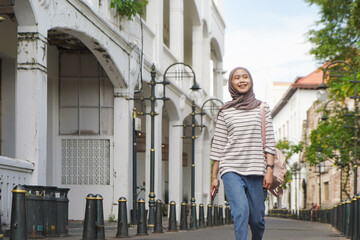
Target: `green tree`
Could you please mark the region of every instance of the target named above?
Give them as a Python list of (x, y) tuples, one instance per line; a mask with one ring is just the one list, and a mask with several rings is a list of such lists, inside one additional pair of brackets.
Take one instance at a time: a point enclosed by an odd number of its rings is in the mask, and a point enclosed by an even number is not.
[(297, 165), (297, 163), (296, 162), (294, 166), (292, 165), (290, 166), (288, 162), (288, 161), (293, 155), (298, 153), (302, 151), (303, 147), (303, 143), (301, 142), (300, 142), (297, 144), (292, 143), (292, 142), (285, 138), (283, 139), (278, 141), (277, 145), (276, 147), (285, 155), (286, 159), (286, 163), (288, 166), (289, 167), (287, 171), (285, 182), (283, 185), (283, 188), (286, 189), (287, 187), (287, 183), (289, 183), (292, 179), (293, 170)]
[(357, 51), (359, 47), (360, 39), (360, 0), (343, 0), (339, 1), (333, 0), (304, 0), (312, 5), (315, 4), (319, 6), (320, 10), (320, 20), (315, 23), (317, 29), (313, 29), (308, 32), (310, 41), (314, 46), (310, 52), (320, 61), (351, 59), (353, 63), (359, 63), (360, 58)]
[(116, 9), (121, 17), (122, 16), (127, 17), (128, 20), (132, 20), (135, 15), (136, 17), (136, 14), (142, 15), (143, 13), (143, 7), (147, 5), (148, 4), (148, 0), (111, 0), (110, 5), (111, 8), (116, 8)]
[[(303, 0), (311, 5), (317, 5), (319, 8), (320, 21), (315, 22), (315, 28), (308, 31), (308, 39), (313, 46), (310, 52), (317, 60), (324, 63), (337, 60), (345, 61), (354, 67), (355, 72), (360, 72), (360, 56), (359, 52), (360, 44), (360, 0)], [(346, 65), (340, 64), (327, 73), (326, 79), (330, 88), (330, 94), (335, 98), (342, 101), (347, 97), (353, 95), (354, 89), (353, 84), (349, 81), (353, 80), (353, 73)], [(358, 90), (360, 90), (360, 84), (358, 84)], [(359, 80), (360, 74), (357, 74)]]
[[(354, 146), (352, 138), (354, 129), (352, 128), (346, 128), (346, 126), (353, 126), (353, 118), (349, 118), (347, 115), (347, 111), (343, 108), (341, 104), (335, 104), (331, 111), (332, 113), (326, 121), (321, 121), (316, 129), (312, 130), (309, 139), (309, 145), (305, 147), (305, 160), (312, 165), (317, 165), (320, 161), (329, 160), (336, 167), (342, 168), (347, 166), (351, 167), (353, 163), (350, 159), (354, 151)], [(322, 105), (319, 109), (320, 110), (324, 109)]]
[[(354, 142), (352, 137), (354, 133), (354, 128), (346, 128), (346, 126), (353, 126), (354, 123), (353, 118), (348, 118), (347, 111), (343, 108), (341, 103), (337, 102), (331, 111), (330, 117), (325, 121), (321, 121), (316, 129), (312, 130), (309, 139), (309, 145), (304, 147), (304, 151), (305, 161), (309, 163), (313, 166), (320, 164), (320, 162), (327, 161), (331, 162), (333, 166), (345, 173), (345, 179), (342, 189), (345, 194), (349, 197), (352, 195), (350, 194), (345, 187), (349, 182), (350, 170), (353, 169), (354, 163)], [(317, 110), (322, 111), (323, 109), (323, 105)]]

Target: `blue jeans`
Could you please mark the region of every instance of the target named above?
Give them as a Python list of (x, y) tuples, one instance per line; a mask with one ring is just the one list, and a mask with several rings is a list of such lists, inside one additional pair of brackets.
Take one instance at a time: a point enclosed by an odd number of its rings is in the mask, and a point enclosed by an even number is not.
[(252, 234), (252, 240), (261, 240), (265, 229), (265, 202), (267, 194), (267, 191), (263, 189), (263, 176), (253, 175), (243, 176), (233, 172), (228, 172), (222, 176), (227, 200), (229, 202), (234, 223), (234, 227), (236, 240), (248, 240), (248, 226), (249, 224)]

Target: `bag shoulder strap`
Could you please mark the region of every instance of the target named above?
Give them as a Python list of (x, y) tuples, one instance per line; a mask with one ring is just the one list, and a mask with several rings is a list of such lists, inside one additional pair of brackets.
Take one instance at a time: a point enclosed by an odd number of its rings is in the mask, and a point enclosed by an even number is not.
[(266, 141), (266, 132), (265, 119), (265, 115), (264, 102), (261, 102), (260, 108), (261, 116), (261, 129), (263, 144), (263, 148), (265, 151)]

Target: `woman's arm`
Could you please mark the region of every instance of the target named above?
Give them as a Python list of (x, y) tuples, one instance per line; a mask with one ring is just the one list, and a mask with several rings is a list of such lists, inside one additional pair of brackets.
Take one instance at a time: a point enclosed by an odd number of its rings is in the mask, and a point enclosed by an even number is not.
[(274, 164), (274, 155), (269, 153), (265, 153), (267, 154), (266, 161), (266, 171), (263, 182), (263, 187), (269, 190), (272, 185), (273, 181), (273, 168), (269, 166), (273, 166)]

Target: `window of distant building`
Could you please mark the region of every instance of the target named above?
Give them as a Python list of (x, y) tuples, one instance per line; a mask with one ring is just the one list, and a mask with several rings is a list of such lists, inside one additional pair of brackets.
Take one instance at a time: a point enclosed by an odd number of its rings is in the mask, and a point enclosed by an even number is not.
[(324, 184), (324, 201), (328, 201), (329, 199), (329, 182), (324, 182), (323, 186)]

